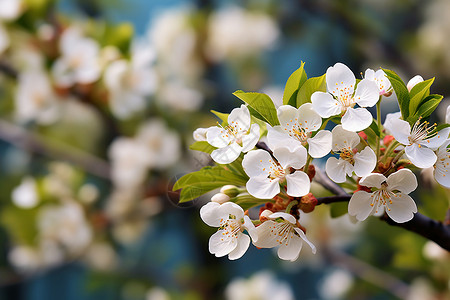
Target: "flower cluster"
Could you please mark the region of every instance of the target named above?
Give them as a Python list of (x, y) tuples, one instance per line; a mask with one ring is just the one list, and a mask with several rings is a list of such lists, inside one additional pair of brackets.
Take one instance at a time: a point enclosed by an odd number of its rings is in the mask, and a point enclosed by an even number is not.
[[(383, 215), (398, 223), (409, 222), (419, 210), (410, 194), (419, 186), (413, 169), (434, 167), (435, 179), (443, 186), (450, 187), (449, 160), (448, 147), (450, 130), (449, 125), (430, 124), (428, 118), (443, 96), (429, 95), (430, 81), (425, 81), (419, 76), (414, 77), (407, 85), (391, 70), (366, 70), (363, 80), (357, 80), (351, 70), (342, 63), (335, 63), (323, 76), (308, 79), (302, 82), (299, 78), (306, 75), (302, 66), (288, 79), (283, 97), (283, 105), (275, 105), (279, 99), (273, 101), (266, 94), (237, 92), (233, 94), (248, 104), (232, 110), (229, 115), (221, 114), (222, 124), (208, 128), (199, 128), (194, 133), (195, 144), (191, 148), (209, 153), (218, 166), (189, 174), (189, 182), (182, 177), (174, 188), (182, 188), (208, 182), (210, 187), (205, 192), (226, 184), (199, 212), (205, 223), (220, 230), (211, 237), (209, 244), (210, 252), (219, 257), (227, 255), (231, 260), (243, 256), (251, 241), (257, 248), (269, 248), (278, 247), (278, 258), (292, 261), (298, 258), (303, 242), (307, 243), (315, 254), (316, 249), (306, 236), (307, 229), (301, 225), (301, 214), (313, 211), (316, 205), (320, 204), (321, 194), (313, 189), (311, 184), (320, 170), (312, 163), (326, 159), (325, 170), (331, 184), (348, 194), (348, 214), (360, 222), (372, 215)], [(388, 115), (382, 126), (380, 108), (383, 97), (389, 97), (395, 91), (401, 112)], [(259, 206), (259, 219), (250, 220), (248, 210)], [(181, 202), (193, 199), (182, 190)], [(375, 119), (369, 109), (375, 106), (377, 111)], [(436, 104), (430, 110), (430, 99), (434, 99)], [(316, 181), (329, 189), (320, 179)]]

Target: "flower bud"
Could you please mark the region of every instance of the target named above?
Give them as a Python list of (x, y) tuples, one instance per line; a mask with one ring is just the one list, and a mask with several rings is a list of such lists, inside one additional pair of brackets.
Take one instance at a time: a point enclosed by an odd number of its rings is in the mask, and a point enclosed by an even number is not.
[(298, 208), (304, 212), (307, 213), (309, 213), (313, 211), (318, 202), (318, 201), (312, 193), (308, 193), (308, 194), (302, 197), (301, 197), (299, 205), (298, 203)]
[(193, 133), (193, 137), (195, 141), (205, 141), (207, 140), (206, 136), (207, 128), (197, 128)]
[(216, 202), (217, 203), (222, 204), (229, 201), (230, 199), (231, 198), (227, 195), (223, 193), (218, 193), (214, 195), (213, 195), (211, 199), (212, 202)]
[(230, 197), (236, 197), (238, 195), (240, 191), (239, 190), (236, 186), (232, 185), (225, 185), (220, 189), (220, 193), (222, 193), (228, 195)]
[(409, 92), (410, 92), (413, 87), (417, 84), (424, 81), (424, 79), (419, 75), (417, 75), (412, 78), (411, 78), (407, 84), (407, 88)]

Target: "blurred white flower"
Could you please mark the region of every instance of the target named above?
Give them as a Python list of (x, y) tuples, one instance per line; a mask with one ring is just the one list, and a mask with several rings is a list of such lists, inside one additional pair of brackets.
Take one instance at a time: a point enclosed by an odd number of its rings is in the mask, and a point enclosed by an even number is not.
[(188, 86), (187, 83), (177, 79), (173, 79), (171, 80), (166, 80), (159, 93), (158, 99), (162, 105), (166, 105), (174, 109), (178, 110), (191, 112), (196, 111), (200, 108), (203, 103), (204, 99), (203, 95), (200, 91), (193, 87)]
[(168, 128), (164, 121), (157, 119), (153, 119), (141, 125), (141, 126), (136, 136), (136, 141), (144, 146), (145, 155), (144, 157), (147, 161), (147, 167), (152, 168), (161, 169), (166, 168), (174, 164), (181, 157), (181, 143), (180, 138), (176, 132)]
[(94, 82), (100, 77), (100, 71), (99, 57), (100, 45), (94, 40), (84, 36), (78, 28), (73, 27), (65, 30), (61, 37), (59, 47), (60, 47), (61, 55), (54, 64), (52, 68), (52, 73), (55, 81), (59, 86), (66, 87), (72, 86), (76, 83), (86, 84)]
[(354, 282), (354, 280), (351, 274), (345, 270), (337, 269), (327, 274), (321, 283), (319, 291), (323, 299), (345, 299), (344, 297), (346, 293), (350, 289)]
[(23, 6), (23, 0), (1, 0), (0, 3), (0, 20), (6, 21), (10, 21), (14, 20), (18, 18), (22, 12)]
[(116, 253), (112, 247), (108, 243), (104, 242), (95, 242), (88, 248), (84, 256), (84, 260), (88, 263), (89, 266), (97, 270), (106, 271), (112, 270), (116, 267), (118, 262)]
[(424, 246), (423, 249), (423, 256), (431, 260), (440, 260), (444, 261), (448, 259), (450, 259), (450, 253), (434, 242), (432, 241), (427, 241)]
[(26, 272), (34, 271), (41, 266), (41, 260), (40, 255), (38, 250), (32, 247), (28, 246), (24, 246), (20, 245), (21, 246), (16, 246), (12, 248), (8, 255), (8, 258), (11, 264), (16, 268), (21, 271)]
[(253, 276), (248, 279), (235, 279), (229, 283), (225, 290), (225, 296), (227, 300), (249, 300), (253, 299), (264, 300), (291, 300), (295, 299), (292, 289), (287, 283), (279, 281), (275, 278), (274, 274), (268, 271), (263, 271), (254, 274)]
[(146, 295), (146, 300), (168, 300), (173, 299), (169, 296), (171, 295), (164, 289), (160, 287), (153, 287), (149, 289)]
[(69, 255), (75, 255), (80, 253), (85, 250), (92, 240), (93, 233), (91, 228), (88, 224), (81, 206), (75, 202), (71, 201), (68, 201), (60, 205), (48, 206), (42, 209), (38, 217), (38, 223), (39, 235), (41, 239), (54, 241), (62, 245)]
[(115, 185), (119, 187), (133, 187), (141, 184), (144, 180), (148, 171), (147, 164), (147, 150), (143, 144), (131, 138), (121, 137), (115, 140), (114, 140), (109, 149), (109, 156), (111, 160), (112, 167), (111, 174), (112, 179)]
[(270, 16), (264, 14), (245, 10), (236, 6), (230, 6), (225, 9), (215, 12), (210, 15), (208, 27), (207, 54), (210, 58), (216, 61), (222, 61), (226, 59), (234, 59), (257, 55), (260, 52), (273, 47), (279, 35), (279, 31), (276, 24)]
[(17, 121), (23, 123), (34, 121), (38, 123), (47, 125), (53, 123), (58, 119), (60, 106), (59, 101), (54, 92), (46, 73), (42, 70), (34, 69), (20, 73), (15, 101), (15, 112)]
[[(106, 86), (109, 91), (109, 101), (110, 107), (114, 115), (121, 119), (126, 119), (130, 117), (135, 113), (144, 109), (147, 101), (147, 97), (151, 95), (155, 92), (158, 82), (156, 74), (152, 65), (154, 56), (152, 50), (149, 45), (137, 43), (133, 48), (132, 52), (131, 61), (123, 59), (112, 62), (106, 69), (104, 77)], [(150, 51), (150, 54), (145, 53)]]
[(99, 195), (99, 191), (97, 187), (93, 184), (87, 183), (80, 187), (80, 188), (78, 192), (78, 197), (80, 201), (86, 204), (91, 204), (95, 202), (98, 199)]
[(37, 189), (36, 182), (33, 178), (28, 176), (23, 178), (21, 184), (15, 188), (12, 192), (12, 197), (13, 203), (17, 206), (21, 208), (31, 208), (35, 207), (38, 203), (39, 199)]

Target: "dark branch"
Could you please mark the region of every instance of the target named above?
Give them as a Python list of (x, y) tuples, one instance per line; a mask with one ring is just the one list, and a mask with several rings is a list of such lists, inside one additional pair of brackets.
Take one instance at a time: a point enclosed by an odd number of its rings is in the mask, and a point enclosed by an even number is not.
[(348, 195), (343, 188), (338, 185), (332, 181), (331, 181), (329, 177), (325, 174), (318, 168), (315, 169), (316, 173), (314, 178), (314, 182), (315, 181), (334, 194), (339, 196), (343, 196), (347, 197)]
[[(446, 250), (450, 252), (450, 225), (446, 225), (441, 222), (432, 219), (419, 213), (415, 213), (413, 218), (409, 221), (404, 223), (397, 223), (391, 219), (389, 217), (386, 213), (380, 219), (384, 221), (388, 224), (392, 226), (400, 227), (420, 235), (436, 243)], [(323, 204), (328, 204), (338, 202), (350, 201), (351, 195), (338, 195), (340, 196), (335, 196), (318, 198), (318, 205)]]

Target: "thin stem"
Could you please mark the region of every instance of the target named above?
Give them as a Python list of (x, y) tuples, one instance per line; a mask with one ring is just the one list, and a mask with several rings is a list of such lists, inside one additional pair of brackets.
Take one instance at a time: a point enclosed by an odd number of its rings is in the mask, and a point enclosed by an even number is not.
[[(381, 101), (382, 95), (381, 97), (380, 95), (379, 100), (376, 105), (377, 117), (377, 124), (379, 132), (381, 132)], [(379, 160), (380, 154), (380, 138), (377, 134), (376, 141), (376, 151), (377, 161)]]
[(307, 160), (305, 165), (303, 169), (306, 174), (308, 174), (308, 172), (309, 166), (313, 158), (308, 154)]
[(292, 207), (298, 204), (298, 201), (296, 200), (292, 201), (291, 201), (286, 208), (285, 212), (289, 214), (291, 211)]

